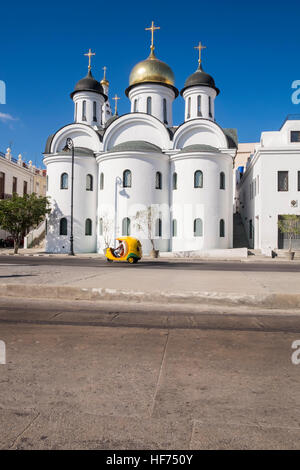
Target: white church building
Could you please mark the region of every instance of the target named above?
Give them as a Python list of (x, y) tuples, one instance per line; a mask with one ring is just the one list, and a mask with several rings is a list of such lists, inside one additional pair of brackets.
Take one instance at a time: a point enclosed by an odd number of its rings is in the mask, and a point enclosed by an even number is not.
[[(71, 152), (66, 145), (67, 138), (71, 138), (75, 146), (74, 171), (74, 251), (78, 253), (91, 252), (102, 252), (107, 244), (113, 244), (115, 238), (124, 235), (133, 235), (142, 240), (144, 254), (151, 250), (150, 238), (154, 239), (155, 248), (162, 252), (177, 251), (224, 249), (233, 247), (233, 166), (237, 145), (237, 137), (235, 129), (224, 129), (215, 121), (215, 102), (219, 91), (212, 76), (203, 70), (201, 62), (201, 50), (203, 46), (199, 43), (198, 69), (188, 77), (180, 93), (176, 87), (172, 69), (154, 55), (153, 34), (155, 28), (152, 21), (152, 39), (149, 57), (135, 65), (130, 74), (128, 88), (124, 91), (130, 102), (129, 113), (120, 116), (112, 115), (109, 103), (109, 84), (105, 75), (101, 83), (93, 77), (90, 63), (92, 54), (89, 50), (89, 65), (87, 75), (76, 84), (71, 96), (74, 103), (74, 122), (63, 127), (48, 138), (44, 154), (44, 162), (47, 167), (47, 194), (51, 199), (52, 211), (47, 220), (46, 252), (67, 253), (70, 249), (71, 177), (72, 162)], [(153, 226), (151, 238), (146, 228), (137, 223), (137, 214), (147, 210), (152, 207)], [(173, 126), (172, 109), (174, 100), (184, 98), (184, 112), (181, 125)]]

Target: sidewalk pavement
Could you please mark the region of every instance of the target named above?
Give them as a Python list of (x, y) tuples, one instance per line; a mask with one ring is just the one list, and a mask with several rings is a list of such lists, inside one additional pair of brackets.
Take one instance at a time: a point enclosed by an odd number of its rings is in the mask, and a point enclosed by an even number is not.
[(144, 302), (178, 304), (215, 304), (259, 306), (269, 308), (300, 308), (300, 272), (250, 271), (252, 270), (226, 271), (226, 263), (223, 263), (224, 270), (220, 271), (210, 269), (211, 263), (204, 263), (202, 269), (189, 269), (190, 263), (179, 264), (181, 266), (171, 268), (166, 262), (146, 267), (146, 263), (133, 266), (121, 264), (94, 266), (50, 265), (42, 264), (38, 265), (4, 264), (0, 265), (0, 296), (5, 297), (44, 298), (78, 300), (109, 300), (131, 302)]

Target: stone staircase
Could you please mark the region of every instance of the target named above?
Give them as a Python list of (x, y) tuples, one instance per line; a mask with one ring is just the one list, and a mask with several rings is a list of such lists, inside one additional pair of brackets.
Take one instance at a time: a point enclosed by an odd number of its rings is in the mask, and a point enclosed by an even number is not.
[(248, 259), (262, 260), (269, 259), (271, 257), (264, 254), (263, 255), (260, 249), (253, 249), (249, 247), (249, 243), (246, 234), (245, 230), (240, 214), (236, 213), (233, 217), (233, 248), (237, 248), (248, 247)]
[(29, 248), (38, 247), (42, 243), (45, 238), (45, 228), (46, 230), (45, 220), (41, 222), (39, 226), (32, 230), (25, 236), (24, 241), (24, 247), (25, 249)]
[(242, 248), (247, 247), (249, 246), (244, 227), (240, 214), (236, 213), (233, 216), (233, 248)]
[[(275, 256), (278, 259), (287, 259), (287, 254), (288, 250), (282, 249), (276, 249), (278, 250), (274, 250)], [(300, 250), (291, 250), (296, 252), (295, 253), (294, 260), (300, 260)]]

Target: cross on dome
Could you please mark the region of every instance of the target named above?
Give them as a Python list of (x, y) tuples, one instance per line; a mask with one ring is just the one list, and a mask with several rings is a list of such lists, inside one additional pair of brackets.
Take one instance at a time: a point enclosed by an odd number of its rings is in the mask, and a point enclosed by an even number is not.
[(154, 26), (154, 22), (152, 20), (151, 27), (145, 28), (146, 31), (151, 31), (151, 44), (150, 48), (152, 52), (154, 49), (154, 32), (155, 30), (159, 30), (161, 28), (157, 26)]
[(115, 102), (115, 115), (117, 115), (117, 106), (118, 100), (121, 98), (117, 96), (117, 94), (115, 94), (115, 96), (112, 98)]
[(92, 69), (91, 68), (91, 57), (96, 55), (96, 54), (91, 52), (91, 49), (89, 49), (89, 52), (84, 54), (86, 57), (87, 55), (89, 59), (88, 70)]
[(198, 49), (199, 53), (199, 57), (198, 62), (200, 68), (201, 62), (201, 53), (202, 49), (205, 49), (206, 47), (207, 46), (203, 46), (201, 42), (199, 42), (198, 46), (194, 46), (194, 49)]

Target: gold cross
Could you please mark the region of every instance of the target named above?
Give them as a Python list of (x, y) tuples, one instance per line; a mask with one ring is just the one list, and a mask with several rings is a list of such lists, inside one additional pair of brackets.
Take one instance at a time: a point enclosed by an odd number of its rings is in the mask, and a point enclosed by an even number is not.
[(200, 67), (201, 61), (201, 50), (206, 48), (206, 46), (203, 46), (200, 41), (197, 47), (196, 45), (194, 48), (199, 50), (199, 56), (198, 63)]
[(91, 57), (96, 55), (96, 54), (91, 52), (91, 49), (89, 49), (89, 52), (84, 54), (84, 55), (89, 57), (89, 63), (88, 68), (90, 71), (91, 67)]
[(103, 68), (104, 73), (103, 80), (106, 80), (106, 72), (107, 68), (105, 65)]
[(117, 103), (120, 98), (121, 97), (116, 96), (118, 95), (116, 93), (115, 96), (111, 99), (115, 100), (115, 116), (117, 113)]
[(161, 27), (156, 27), (154, 26), (154, 22), (152, 21), (151, 27), (147, 28), (144, 29), (147, 31), (151, 31), (151, 47), (150, 45), (151, 50), (154, 50), (154, 32), (155, 30), (159, 30), (160, 28)]

